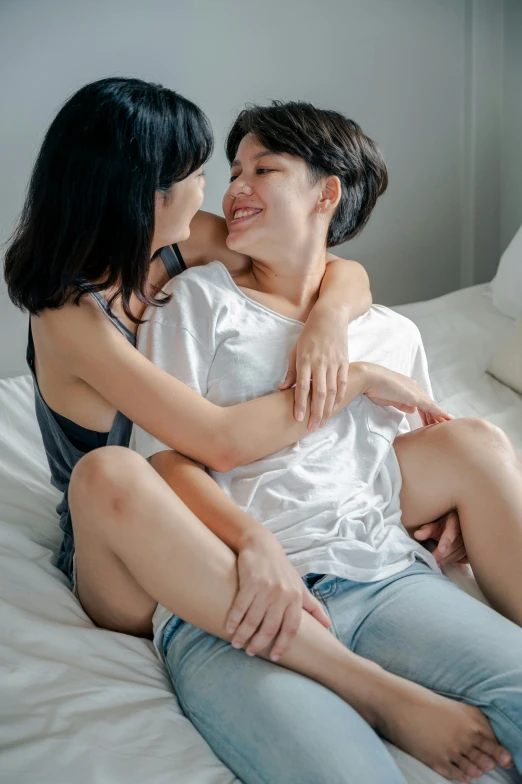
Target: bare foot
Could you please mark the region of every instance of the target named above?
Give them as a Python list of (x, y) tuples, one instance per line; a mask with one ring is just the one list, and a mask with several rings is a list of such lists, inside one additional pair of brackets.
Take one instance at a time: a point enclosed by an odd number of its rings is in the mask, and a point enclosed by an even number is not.
[(499, 744), (487, 719), (478, 708), (446, 698), (403, 678), (384, 673), (383, 687), (376, 699), (376, 717), (373, 725), (384, 737), (446, 778), (468, 783), (488, 772), (498, 765), (505, 768), (512, 767), (512, 755)]

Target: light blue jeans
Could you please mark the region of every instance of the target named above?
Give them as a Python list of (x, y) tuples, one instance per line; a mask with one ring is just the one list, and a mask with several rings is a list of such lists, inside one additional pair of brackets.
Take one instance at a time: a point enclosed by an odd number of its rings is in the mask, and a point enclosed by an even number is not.
[[(163, 637), (163, 655), (182, 709), (221, 760), (246, 784), (404, 784), (405, 780), (378, 735), (348, 704), (328, 689), (311, 680), (258, 657), (250, 657), (225, 642), (175, 617), (167, 624)], [(473, 598), (443, 576), (418, 561), (404, 571), (385, 580), (364, 584), (326, 575), (305, 575), (305, 584), (324, 605), (332, 621), (331, 632), (355, 653), (374, 661), (387, 670), (421, 684), (445, 696), (478, 706), (488, 717), (499, 741), (512, 752), (517, 769), (522, 772), (522, 629)]]

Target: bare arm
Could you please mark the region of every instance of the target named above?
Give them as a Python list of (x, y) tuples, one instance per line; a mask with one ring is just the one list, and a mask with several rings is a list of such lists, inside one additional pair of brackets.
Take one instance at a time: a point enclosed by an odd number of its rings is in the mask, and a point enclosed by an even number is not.
[(311, 405), (310, 428), (328, 420), (345, 395), (349, 365), (348, 327), (350, 322), (368, 310), (372, 303), (368, 277), (363, 267), (355, 261), (338, 259), (330, 256), (331, 260), (327, 265), (321, 288), (321, 294), (310, 314), (299, 339), (290, 356), (288, 375), (279, 389), (286, 389), (296, 383), (294, 415), (298, 420), (304, 417), (309, 391), (313, 392)]
[(320, 296), (315, 307), (325, 311), (332, 310), (344, 313), (348, 323), (368, 311), (372, 304), (372, 298), (369, 278), (363, 266), (358, 262), (337, 257), (329, 253), (327, 257), (328, 262), (320, 291)]
[[(319, 297), (308, 318), (302, 333), (289, 358), (288, 373), (280, 389), (284, 390), (296, 385), (295, 402), (293, 412), (295, 419), (308, 421), (309, 429), (315, 428), (328, 419), (343, 397), (346, 389), (349, 364), (347, 328), (350, 322), (371, 308), (372, 300), (368, 276), (364, 269), (358, 262), (342, 259), (328, 253), (327, 258), (328, 263), (321, 287)], [(227, 229), (225, 220), (211, 213), (198, 211), (191, 224), (191, 235), (188, 240), (178, 244), (188, 266), (196, 266), (218, 260), (225, 264), (232, 276), (242, 274), (250, 267), (251, 261), (249, 257), (232, 252), (226, 245)], [(312, 397), (309, 419), (305, 415), (310, 392)]]
[[(328, 252), (327, 257), (328, 264), (320, 290), (320, 297), (314, 308), (326, 314), (339, 311), (346, 319), (346, 324), (364, 313), (371, 307), (372, 299), (368, 275), (362, 266), (356, 261), (342, 259)], [(200, 209), (191, 222), (191, 234), (188, 240), (178, 244), (187, 267), (203, 265), (218, 259), (225, 265), (232, 276), (244, 273), (251, 266), (251, 258), (228, 249), (226, 242), (228, 232), (225, 219)]]
[[(228, 407), (220, 407), (206, 400), (180, 381), (156, 366), (129, 344), (107, 319), (100, 318), (96, 308), (69, 306), (66, 311), (49, 311), (48, 330), (53, 344), (61, 354), (60, 361), (79, 383), (85, 382), (118, 410), (149, 433), (174, 449), (218, 471), (230, 470), (234, 466), (249, 463), (294, 443), (307, 434), (306, 420), (298, 423), (292, 416), (294, 391), (277, 392), (258, 399)], [(360, 379), (356, 372), (346, 396), (346, 404), (360, 393)]]
[(151, 456), (150, 463), (180, 498), (202, 522), (237, 554), (247, 539), (262, 535), (273, 536), (270, 532), (238, 507), (210, 476), (198, 465), (186, 457), (174, 451), (161, 451)]
[(239, 590), (227, 617), (227, 631), (234, 635), (231, 643), (240, 648), (249, 640), (248, 650), (253, 653), (263, 650), (275, 639), (272, 655), (278, 657), (284, 652), (297, 632), (303, 608), (309, 612), (327, 628), (331, 623), (319, 602), (307, 589), (276, 538), (271, 532), (240, 509), (205, 471), (187, 458), (172, 451), (161, 451), (150, 458), (151, 464), (188, 507), (197, 515), (199, 519), (237, 554), (237, 567), (239, 582)]

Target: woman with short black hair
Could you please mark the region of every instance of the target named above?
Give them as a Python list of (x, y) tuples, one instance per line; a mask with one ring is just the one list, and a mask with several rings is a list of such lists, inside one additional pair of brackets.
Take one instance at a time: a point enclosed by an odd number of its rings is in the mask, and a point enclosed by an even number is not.
[[(265, 458), (224, 471), (208, 472), (138, 426), (133, 445), (226, 546), (215, 552), (224, 573), (196, 608), (187, 605), (184, 616), (159, 605), (153, 619), (155, 645), (170, 672), (182, 708), (221, 759), (245, 782), (397, 782), (403, 778), (368, 723), (398, 746), (451, 780), (466, 782), (512, 760), (522, 771), (522, 629), (522, 609), (517, 568), (522, 554), (522, 464), (505, 433), (477, 419), (455, 420), (433, 402), (421, 336), (415, 324), (388, 308), (376, 305), (351, 325), (352, 363), (347, 393), (352, 402), (320, 431)], [(152, 313), (139, 332), (138, 346), (152, 361), (211, 402), (231, 406), (274, 390), (291, 346), (316, 299), (326, 265), (326, 247), (359, 233), (388, 181), (385, 163), (374, 142), (351, 119), (301, 102), (274, 103), (243, 110), (230, 132), (227, 148), (232, 178), (223, 200), (229, 247), (252, 258), (252, 268), (233, 279), (219, 260), (198, 271), (190, 270), (168, 284), (169, 305)], [(291, 642), (278, 630), (286, 613), (279, 588), (260, 565), (237, 593), (236, 580), (249, 566), (240, 543), (275, 538), (296, 572), (329, 612), (332, 633), (301, 609), (291, 625), (299, 630)], [(413, 535), (425, 523), (457, 510), (463, 529), (454, 557), (459, 560), (466, 544), (477, 579), (489, 601), (510, 620), (463, 592), (441, 573), (436, 559)], [(428, 426), (409, 433), (404, 414), (419, 410)], [(255, 657), (275, 661), (309, 679), (282, 672)], [(199, 593), (199, 581), (193, 575), (186, 588)], [(442, 543), (435, 555), (443, 564)]]

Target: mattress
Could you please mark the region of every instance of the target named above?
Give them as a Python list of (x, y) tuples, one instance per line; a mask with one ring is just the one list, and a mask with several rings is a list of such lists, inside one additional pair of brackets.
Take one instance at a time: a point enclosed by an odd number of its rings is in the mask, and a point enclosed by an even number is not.
[(484, 418), (501, 427), (510, 437), (518, 451), (522, 455), (522, 396), (493, 378), (485, 372), (490, 360), (504, 337), (513, 325), (513, 320), (500, 313), (493, 304), (490, 283), (463, 289), (429, 301), (393, 308), (416, 323), (420, 330), (426, 350), (435, 400), (456, 417), (473, 416)]
[[(165, 671), (149, 641), (95, 628), (69, 590), (65, 577), (53, 566), (61, 537), (54, 508), (59, 499), (49, 483), (48, 469), (36, 422), (30, 376), (0, 380), (0, 781), (4, 784), (130, 784), (144, 782), (158, 784), (230, 784), (238, 781), (216, 756), (181, 711)], [(522, 399), (483, 373), (490, 353), (510, 321), (495, 313), (487, 289), (476, 287), (431, 302), (414, 304), (398, 309), (418, 323), (426, 342), (437, 397), (456, 415), (482, 415), (504, 426), (516, 443), (522, 447)], [(415, 760), (388, 744), (409, 784), (441, 784), (446, 781)], [(515, 773), (497, 770), (479, 780), (484, 783), (522, 781)], [(476, 590), (471, 577), (461, 578), (470, 591)]]

